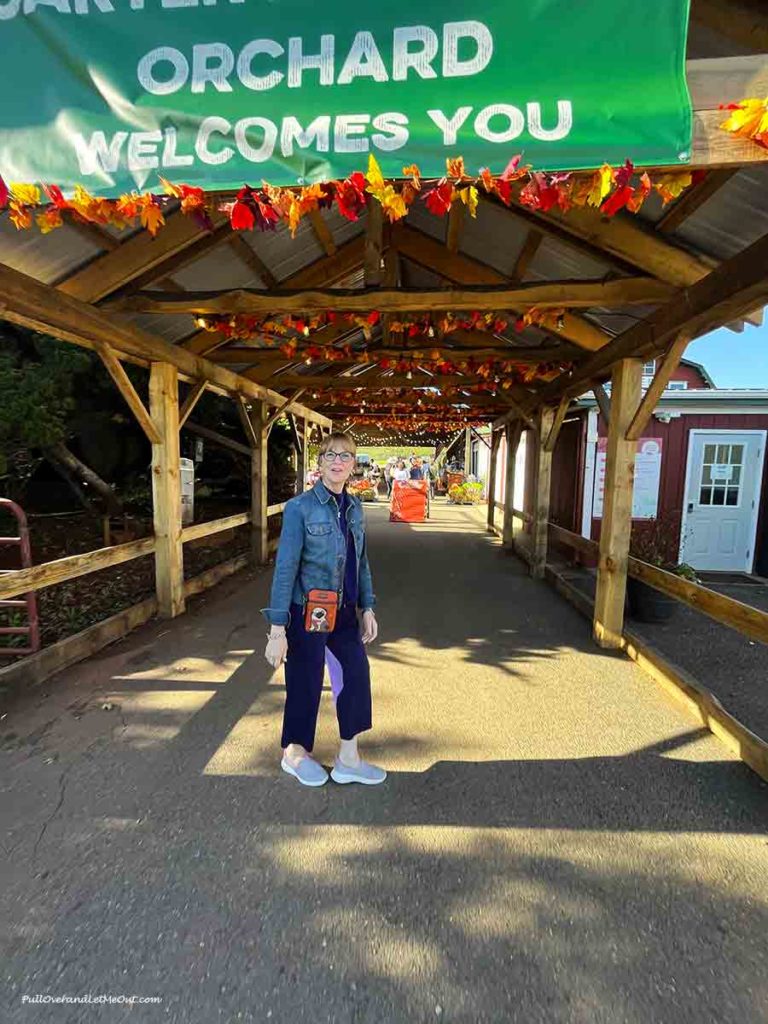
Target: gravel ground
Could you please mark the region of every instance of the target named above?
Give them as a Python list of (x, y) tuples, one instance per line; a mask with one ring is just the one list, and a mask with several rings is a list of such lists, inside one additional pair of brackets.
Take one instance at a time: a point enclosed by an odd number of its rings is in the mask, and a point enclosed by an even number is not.
[[(453, 1021), (469, 1024), (760, 1024), (768, 1019), (768, 789), (626, 660), (595, 648), (586, 622), (546, 584), (535, 582), (480, 529), (475, 511), (435, 504), (429, 524), (388, 524), (385, 508), (366, 509), (382, 636), (371, 649), (375, 729), (360, 740), (363, 753), (390, 772), (384, 786), (305, 789), (278, 769), (282, 682), (262, 660), (265, 627), (256, 610), (266, 602), (269, 573), (243, 573), (190, 603), (190, 612), (172, 622), (155, 622), (20, 699), (0, 724), (0, 810), (3, 829), (0, 901), (0, 1018), (7, 1024), (107, 1022), (406, 1024)], [(158, 997), (159, 1004), (99, 1007), (23, 1002), (33, 997), (88, 995)], [(330, 696), (325, 693), (315, 753), (328, 764), (338, 742)]]

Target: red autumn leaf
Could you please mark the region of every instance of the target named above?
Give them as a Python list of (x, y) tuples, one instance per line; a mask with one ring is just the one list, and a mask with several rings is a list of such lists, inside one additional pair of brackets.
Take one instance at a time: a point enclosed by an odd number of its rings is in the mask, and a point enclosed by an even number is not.
[(424, 196), (425, 203), (430, 212), (438, 216), (444, 216), (448, 213), (450, 209), (454, 191), (453, 183), (442, 180), (436, 187), (428, 191)]
[(634, 194), (634, 190), (631, 186), (625, 185), (615, 190), (603, 203), (600, 208), (600, 212), (608, 217), (612, 217), (617, 213), (632, 200)]
[(7, 185), (4, 180), (0, 176), (0, 209), (5, 208), (8, 202), (10, 193)]
[(336, 187), (336, 202), (340, 214), (350, 221), (357, 221), (366, 204), (365, 190), (366, 182), (364, 175), (360, 172), (356, 172), (348, 178), (338, 183)]
[(630, 160), (626, 159), (625, 163), (616, 173), (616, 186), (618, 190), (629, 186), (634, 173), (634, 167)]
[(60, 210), (68, 208), (69, 204), (65, 199), (61, 190), (57, 185), (44, 185), (42, 186), (44, 191), (50, 200), (53, 206)]
[(230, 215), (230, 222), (233, 230), (253, 230), (255, 222), (255, 218), (254, 211), (251, 205), (238, 199), (233, 205)]
[(511, 158), (501, 176), (502, 180), (507, 181), (512, 180), (517, 173), (521, 158), (520, 154)]
[(511, 182), (507, 179), (497, 179), (496, 184), (496, 193), (505, 205), (509, 206), (511, 201), (511, 195), (512, 191)]

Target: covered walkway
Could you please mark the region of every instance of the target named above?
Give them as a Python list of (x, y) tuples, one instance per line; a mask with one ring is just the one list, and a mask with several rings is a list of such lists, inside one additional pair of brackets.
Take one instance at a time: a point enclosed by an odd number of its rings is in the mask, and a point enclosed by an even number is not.
[[(282, 689), (262, 658), (268, 572), (242, 573), (191, 604), (187, 616), (151, 624), (22, 700), (2, 723), (3, 885), (2, 889), (4, 1021), (95, 1021), (93, 1007), (22, 1005), (22, 995), (103, 993), (162, 997), (162, 1004), (115, 1009), (109, 1020), (356, 1022), (489, 1021), (661, 1024), (766, 1020), (768, 977), (768, 788), (705, 731), (697, 728), (624, 656), (595, 650), (588, 624), (485, 532), (479, 511), (435, 503), (432, 521), (422, 526), (390, 525), (383, 507), (370, 509), (372, 566), (379, 599), (381, 639), (372, 649), (375, 729), (362, 749), (391, 772), (385, 786), (304, 789), (277, 770)], [(316, 753), (326, 762), (334, 750), (333, 706), (324, 695)]]

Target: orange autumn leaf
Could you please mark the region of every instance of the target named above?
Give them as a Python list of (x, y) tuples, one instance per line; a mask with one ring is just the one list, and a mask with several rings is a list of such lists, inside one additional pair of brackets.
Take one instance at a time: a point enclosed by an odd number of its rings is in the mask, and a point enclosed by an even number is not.
[(768, 99), (751, 98), (745, 99), (734, 105), (728, 118), (719, 127), (739, 136), (756, 140), (764, 145), (768, 144)]
[(9, 217), (17, 230), (26, 230), (32, 225), (32, 214), (30, 209), (15, 200), (11, 200), (9, 204)]
[(155, 203), (151, 196), (144, 196), (140, 204), (140, 224), (154, 237), (159, 229), (165, 222), (162, 211), (159, 205)]
[(53, 230), (62, 226), (63, 222), (60, 209), (52, 206), (36, 216), (36, 221), (42, 234), (46, 234)]
[(637, 213), (644, 203), (651, 191), (651, 179), (646, 171), (641, 175), (639, 184), (630, 200), (626, 204), (628, 210), (633, 213)]
[(481, 169), (480, 177), (484, 188), (489, 193), (493, 192), (495, 188), (495, 180), (493, 175), (489, 168), (486, 167)]
[(672, 172), (658, 175), (653, 183), (653, 187), (661, 197), (664, 205), (676, 198), (691, 184), (692, 178), (691, 172), (686, 171), (684, 172)]
[(447, 177), (460, 180), (466, 176), (464, 161), (462, 156), (455, 158), (447, 158), (446, 161)]
[(403, 167), (403, 175), (411, 179), (413, 187), (416, 191), (419, 191), (421, 187), (421, 173), (419, 167), (415, 164)]

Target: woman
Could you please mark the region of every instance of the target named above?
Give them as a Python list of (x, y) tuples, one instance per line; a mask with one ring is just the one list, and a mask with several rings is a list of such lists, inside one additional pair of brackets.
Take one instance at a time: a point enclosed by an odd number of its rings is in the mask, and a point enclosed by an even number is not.
[[(385, 770), (360, 759), (357, 736), (372, 727), (370, 673), (364, 645), (374, 641), (378, 633), (361, 502), (346, 491), (346, 484), (355, 466), (356, 444), (349, 434), (333, 433), (320, 444), (318, 459), (320, 478), (312, 489), (286, 503), (271, 592), (270, 607), (262, 610), (271, 626), (265, 656), (276, 669), (285, 660), (286, 695), (281, 744), (283, 751), (281, 768), (307, 786), (319, 786), (327, 782), (328, 772), (312, 756), (327, 648), (342, 672), (342, 685), (335, 702), (341, 742), (331, 775), (335, 782), (374, 785), (386, 780)], [(335, 592), (338, 597), (334, 629), (328, 632), (305, 629), (305, 612), (308, 592), (316, 590)], [(362, 608), (362, 634), (356, 613)]]
[(406, 482), (409, 478), (409, 472), (406, 467), (405, 463), (402, 459), (397, 462), (393, 475), (394, 482)]

